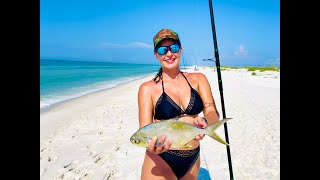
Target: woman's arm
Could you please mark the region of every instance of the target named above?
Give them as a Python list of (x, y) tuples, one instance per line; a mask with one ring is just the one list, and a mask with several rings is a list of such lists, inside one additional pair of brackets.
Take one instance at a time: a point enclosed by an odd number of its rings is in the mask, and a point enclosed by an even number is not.
[[(153, 92), (151, 88), (152, 88), (150, 84), (149, 85), (148, 82), (142, 84), (139, 89), (138, 95), (139, 123), (139, 128), (141, 128), (145, 126), (146, 125), (153, 123), (153, 108), (152, 97), (151, 92)], [(166, 138), (165, 136), (162, 136), (159, 140), (160, 143), (165, 145), (162, 147), (156, 147), (157, 138), (156, 136), (151, 139), (149, 143), (149, 147), (146, 149), (150, 152), (154, 154), (158, 154), (168, 150), (172, 143), (172, 141), (165, 142)]]
[[(201, 73), (199, 73), (197, 74), (198, 84), (198, 92), (204, 104), (203, 113), (204, 117), (196, 117), (194, 122), (194, 126), (195, 125), (201, 128), (205, 128), (208, 124), (212, 124), (218, 121), (219, 121), (219, 114), (216, 108), (215, 101), (213, 97), (210, 85), (206, 77), (206, 76)], [(200, 140), (203, 139), (204, 135), (205, 134), (200, 134), (196, 136), (196, 139)]]
[(215, 100), (214, 100), (211, 89), (210, 85), (205, 75), (204, 75), (200, 73), (198, 74), (199, 78), (199, 93), (201, 97), (204, 104), (203, 114), (205, 118), (208, 122), (208, 124), (212, 124), (218, 121), (219, 121), (219, 114), (216, 108)]
[(150, 86), (148, 86), (147, 82), (141, 85), (138, 92), (138, 105), (139, 123), (139, 128), (141, 128), (146, 125), (153, 123), (153, 112), (152, 97), (150, 92)]

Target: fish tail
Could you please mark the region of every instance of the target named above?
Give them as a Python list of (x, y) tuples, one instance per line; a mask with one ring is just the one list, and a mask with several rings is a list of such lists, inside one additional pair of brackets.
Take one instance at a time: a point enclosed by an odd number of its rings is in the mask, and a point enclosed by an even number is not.
[(233, 118), (226, 118), (224, 119), (223, 119), (219, 121), (217, 121), (217, 122), (206, 127), (205, 130), (206, 131), (205, 134), (217, 141), (221, 143), (229, 146), (229, 144), (214, 131), (227, 121)]

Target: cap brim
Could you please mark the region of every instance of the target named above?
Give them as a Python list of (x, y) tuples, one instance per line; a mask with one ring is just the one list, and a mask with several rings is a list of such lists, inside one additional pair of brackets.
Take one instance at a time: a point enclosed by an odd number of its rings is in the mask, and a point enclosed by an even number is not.
[(154, 44), (154, 48), (162, 41), (166, 39), (171, 39), (175, 41), (180, 43), (179, 39), (174, 38), (170, 37), (165, 37), (163, 38), (156, 43)]

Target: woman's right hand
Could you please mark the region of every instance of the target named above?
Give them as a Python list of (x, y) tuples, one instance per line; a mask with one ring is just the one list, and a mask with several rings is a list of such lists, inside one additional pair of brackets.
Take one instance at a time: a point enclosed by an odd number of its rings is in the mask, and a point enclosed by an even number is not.
[[(168, 150), (172, 144), (173, 143), (172, 140), (170, 140), (166, 142), (165, 143), (166, 137), (165, 135), (162, 135), (158, 143), (157, 144), (157, 137), (155, 136), (150, 140), (149, 145), (147, 149), (150, 152), (154, 154), (159, 154), (164, 152)], [(158, 147), (157, 145), (158, 144)], [(160, 146), (161, 145), (163, 146)]]

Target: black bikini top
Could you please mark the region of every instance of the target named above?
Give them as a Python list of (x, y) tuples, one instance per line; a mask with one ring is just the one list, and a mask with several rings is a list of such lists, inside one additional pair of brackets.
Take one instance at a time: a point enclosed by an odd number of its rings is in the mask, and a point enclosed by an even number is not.
[(165, 93), (162, 79), (162, 86), (163, 92), (161, 96), (159, 98), (156, 104), (155, 109), (154, 119), (163, 120), (173, 118), (177, 116), (180, 116), (184, 114), (191, 115), (195, 115), (200, 113), (203, 109), (203, 102), (200, 96), (196, 90), (192, 88), (186, 77), (185, 77), (183, 73), (182, 74), (184, 78), (185, 78), (189, 85), (191, 89), (191, 95), (189, 103), (186, 109), (184, 110), (178, 105)]

